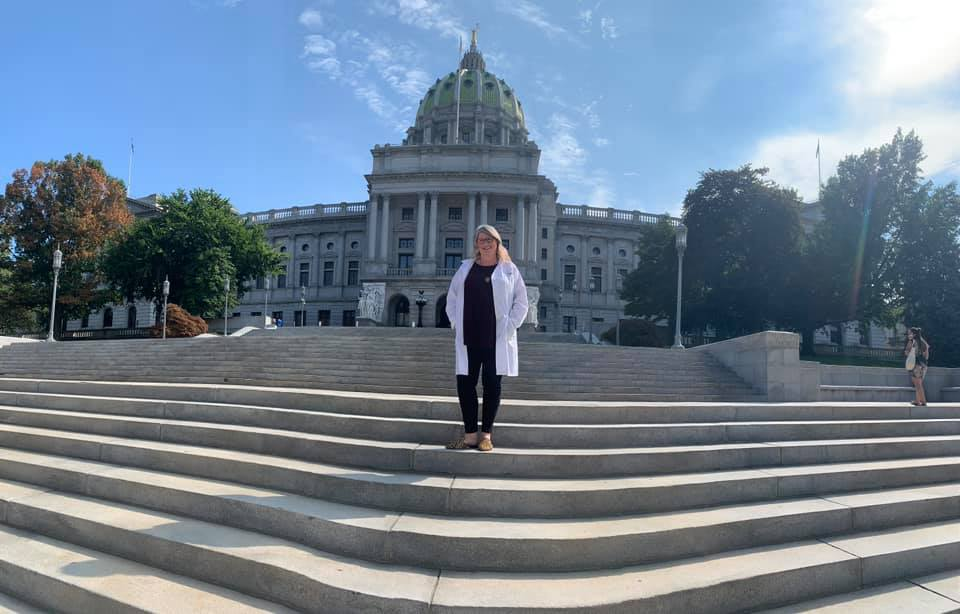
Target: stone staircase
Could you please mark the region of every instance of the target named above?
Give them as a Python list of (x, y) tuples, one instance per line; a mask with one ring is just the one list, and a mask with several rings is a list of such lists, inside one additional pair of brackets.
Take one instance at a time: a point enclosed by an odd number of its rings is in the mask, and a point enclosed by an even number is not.
[[(455, 391), (453, 333), (447, 329), (345, 328), (308, 328), (256, 333), (241, 337), (170, 340), (126, 340), (48, 344), (21, 344), (0, 350), (0, 377), (37, 376), (58, 379), (98, 379), (194, 383), (223, 383), (269, 386), (325, 388), (358, 391), (426, 395), (448, 395)], [(666, 349), (598, 346), (520, 341), (520, 378), (504, 378), (504, 396), (533, 399), (609, 401), (754, 401), (763, 399), (736, 375), (705, 354), (678, 352)]]
[[(556, 400), (506, 396), (491, 453), (445, 450), (442, 444), (460, 431), (456, 400), (449, 397), (311, 389), (304, 373), (283, 388), (180, 380), (184, 375), (134, 382), (135, 371), (79, 379), (91, 367), (110, 366), (94, 346), (135, 353), (137, 342), (32, 344), (48, 365), (60, 361), (76, 368), (61, 379), (38, 379), (37, 365), (0, 379), (0, 611), (154, 612), (636, 612), (721, 613), (783, 608), (777, 611), (960, 612), (960, 405), (937, 404), (702, 402)], [(191, 362), (201, 342), (213, 353), (238, 339), (143, 342), (142, 374), (152, 373), (155, 347)], [(558, 364), (570, 359), (566, 352), (611, 350), (554, 344)], [(13, 347), (0, 350), (4, 371), (15, 364), (6, 354), (28, 355)], [(365, 358), (372, 367), (396, 357), (377, 353)], [(342, 340), (338, 356), (360, 356)], [(659, 378), (635, 367), (639, 380)], [(300, 349), (288, 338), (288, 355)]]

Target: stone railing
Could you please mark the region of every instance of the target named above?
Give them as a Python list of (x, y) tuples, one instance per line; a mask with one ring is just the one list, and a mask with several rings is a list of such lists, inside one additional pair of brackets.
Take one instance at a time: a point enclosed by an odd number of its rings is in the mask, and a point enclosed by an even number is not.
[(442, 277), (452, 277), (458, 271), (458, 267), (453, 268), (438, 268), (435, 276)]
[(827, 355), (846, 356), (868, 358), (883, 362), (898, 363), (903, 362), (905, 358), (902, 349), (896, 348), (879, 348), (860, 346), (840, 346), (829, 344), (816, 344), (813, 352), (817, 355)]
[(245, 216), (250, 222), (258, 224), (305, 219), (340, 217), (366, 215), (368, 203), (364, 202), (344, 203), (333, 205), (319, 205), (271, 210), (266, 212), (250, 213)]
[(414, 270), (410, 268), (388, 267), (386, 271), (386, 277), (407, 277), (412, 276)]
[[(622, 210), (607, 208), (598, 208), (581, 205), (559, 205), (559, 218), (605, 221), (611, 221), (616, 223), (637, 224), (657, 224), (665, 215), (646, 213), (640, 211)], [(669, 222), (675, 226), (681, 221), (677, 218), (669, 217)]]

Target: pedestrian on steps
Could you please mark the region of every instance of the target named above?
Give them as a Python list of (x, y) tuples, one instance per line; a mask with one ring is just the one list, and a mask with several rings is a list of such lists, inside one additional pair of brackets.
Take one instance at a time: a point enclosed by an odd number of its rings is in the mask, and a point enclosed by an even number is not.
[(927, 405), (923, 383), (928, 364), (930, 347), (927, 341), (923, 338), (921, 329), (916, 327), (910, 327), (907, 334), (907, 342), (903, 353), (907, 356), (905, 365), (910, 374), (915, 390), (915, 400), (910, 403), (916, 406), (923, 406)]
[[(457, 390), (464, 426), (464, 436), (445, 446), (449, 449), (477, 448), (482, 451), (492, 451), (492, 430), (500, 402), (502, 376), (518, 376), (517, 330), (525, 320), (529, 308), (525, 285), (518, 267), (512, 262), (499, 233), (494, 227), (484, 224), (475, 229), (474, 257), (464, 260), (451, 282), (447, 294), (446, 313), (455, 332)], [(478, 436), (478, 399), (476, 387), (481, 371), (483, 387), (482, 427)]]

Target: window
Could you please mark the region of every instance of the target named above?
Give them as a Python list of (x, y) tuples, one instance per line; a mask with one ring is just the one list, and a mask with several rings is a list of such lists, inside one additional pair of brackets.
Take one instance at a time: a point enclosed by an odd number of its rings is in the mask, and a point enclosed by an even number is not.
[(89, 313), (86, 313), (82, 316), (80, 326), (83, 330), (89, 327)]
[(335, 261), (324, 261), (323, 282), (323, 286), (329, 286), (333, 285), (334, 281), (334, 275)]
[(302, 243), (301, 250), (302, 252), (306, 252), (309, 251), (310, 248), (309, 244), (305, 243), (303, 245)]
[(563, 332), (570, 333), (576, 332), (577, 327), (576, 320), (576, 316), (563, 316)]
[(279, 249), (280, 253), (285, 253), (287, 250), (286, 246), (281, 246)]
[(327, 251), (331, 251), (333, 250), (335, 246), (334, 242), (328, 242), (326, 245), (326, 249)]
[(463, 259), (462, 254), (458, 253), (454, 254), (447, 253), (445, 257), (444, 267), (448, 269), (455, 269), (459, 267)]
[(503, 242), (503, 246), (507, 249), (509, 250), (510, 248), (510, 240), (508, 239), (504, 239)]
[(540, 279), (541, 281), (545, 281), (547, 280), (548, 270), (545, 268), (541, 268), (540, 271)]
[(495, 221), (500, 222), (505, 222), (509, 221), (509, 214), (508, 209), (504, 208), (497, 208), (495, 211)]
[(131, 305), (128, 309), (127, 316), (127, 328), (136, 328), (137, 324), (137, 311), (135, 306)]
[(547, 317), (547, 306), (545, 305), (539, 305), (539, 320), (545, 320)]
[(263, 289), (264, 287), (264, 277), (260, 277), (256, 279), (255, 284), (255, 288), (258, 289)]
[(278, 326), (282, 323), (284, 315), (284, 311), (272, 311), (272, 317), (274, 324), (278, 325)]
[(623, 284), (627, 277), (628, 273), (628, 269), (622, 268), (617, 270), (618, 276), (617, 285), (618, 283), (618, 289), (622, 289)]
[(591, 292), (596, 293), (602, 292), (602, 271), (601, 267), (591, 267)]
[(448, 210), (448, 220), (454, 221), (455, 220), (462, 220), (462, 207), (450, 207)]
[(352, 243), (351, 241), (350, 248), (354, 250), (359, 249), (359, 242), (357, 241), (353, 241)]
[(399, 241), (399, 246), (398, 244), (399, 249), (414, 249), (415, 245), (415, 238), (400, 238)]
[(413, 254), (399, 254), (398, 257), (398, 267), (401, 269), (411, 269), (413, 262)]
[(599, 247), (593, 247), (592, 250), (592, 254), (595, 256), (599, 256), (601, 253), (601, 251)]
[(286, 288), (286, 274), (279, 274), (277, 277), (277, 288), (280, 289)]
[(260, 317), (262, 316), (262, 312), (257, 311), (255, 312), (250, 312), (250, 316), (253, 317)]
[(462, 250), (464, 247), (464, 239), (460, 238), (447, 238), (445, 241), (445, 245), (446, 249), (458, 249)]
[(619, 249), (618, 254), (620, 258), (625, 258), (627, 257), (627, 253), (625, 249)]
[(567, 245), (565, 249), (568, 254), (574, 254), (575, 252), (575, 247), (572, 245)]
[(401, 221), (410, 221), (414, 220), (414, 209), (411, 207), (405, 207), (401, 209)]
[(330, 326), (330, 314), (331, 314), (330, 310), (320, 310), (318, 313), (318, 324), (322, 326)]
[(299, 263), (299, 284), (301, 287), (305, 287), (309, 285), (309, 263)]
[(543, 227), (541, 231), (541, 238), (544, 239), (548, 239), (548, 228)]
[(348, 269), (347, 286), (355, 286), (359, 283), (358, 279), (359, 275), (359, 261), (353, 260), (348, 262)]
[(468, 144), (471, 142), (471, 133), (467, 131), (466, 131), (462, 133), (461, 143)]
[(105, 308), (103, 316), (103, 328), (111, 328), (113, 325), (113, 312), (112, 308)]
[(355, 326), (356, 322), (356, 314), (355, 310), (344, 310), (343, 312), (342, 325), (346, 327), (351, 327)]
[(548, 258), (548, 248), (541, 248), (541, 254), (540, 256), (542, 260), (547, 260)]
[(294, 312), (294, 326), (297, 327), (305, 326), (306, 311), (298, 310)]
[(566, 290), (573, 290), (574, 284), (576, 277), (576, 265), (564, 265), (564, 283), (563, 288)]

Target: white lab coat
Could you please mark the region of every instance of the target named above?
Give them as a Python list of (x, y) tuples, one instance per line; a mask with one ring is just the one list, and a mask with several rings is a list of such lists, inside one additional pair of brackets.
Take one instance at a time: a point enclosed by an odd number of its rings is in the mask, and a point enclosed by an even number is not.
[[(518, 357), (517, 330), (525, 320), (528, 309), (528, 302), (526, 288), (518, 267), (511, 262), (500, 261), (496, 267), (491, 279), (497, 324), (496, 347), (496, 370), (498, 375), (518, 376)], [(464, 286), (467, 275), (474, 263), (474, 259), (465, 259), (452, 279), (447, 294), (446, 313), (455, 331), (456, 361), (456, 375), (468, 375), (468, 359), (467, 350), (463, 340), (463, 302)]]

